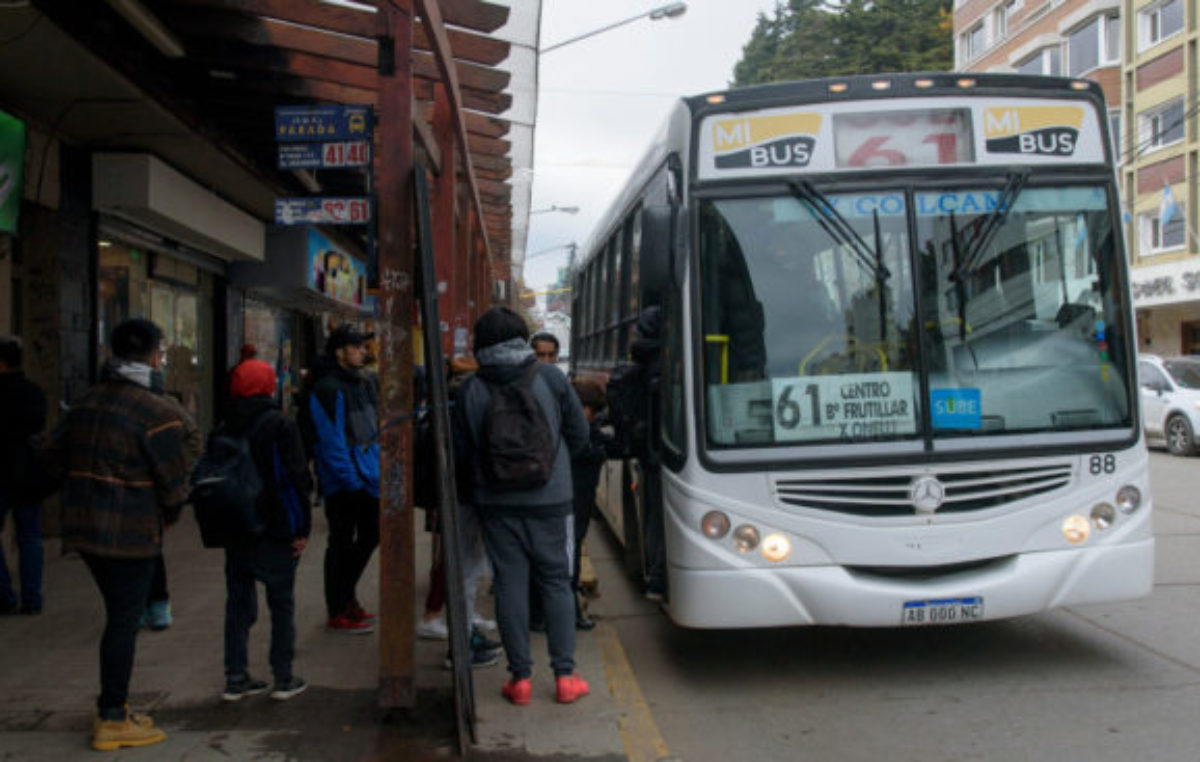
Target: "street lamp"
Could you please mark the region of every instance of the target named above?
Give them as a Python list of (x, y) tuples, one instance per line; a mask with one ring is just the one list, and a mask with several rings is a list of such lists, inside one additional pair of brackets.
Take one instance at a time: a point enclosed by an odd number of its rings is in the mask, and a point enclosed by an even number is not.
[(527, 254), (524, 258), (526, 261), (533, 258), (545, 255), (564, 249), (569, 250), (572, 260), (579, 245), (576, 242), (572, 241), (567, 243), (557, 245)]
[(544, 54), (567, 45), (643, 18), (648, 18), (653, 21), (668, 18), (675, 18), (684, 14), (688, 8), (686, 2), (678, 1), (658, 6), (650, 10), (610, 24), (583, 34), (540, 49), (538, 54)]
[(529, 211), (529, 215), (539, 214), (553, 212), (560, 212), (568, 214), (577, 214), (581, 209), (577, 206), (562, 206), (552, 205), (549, 207)]

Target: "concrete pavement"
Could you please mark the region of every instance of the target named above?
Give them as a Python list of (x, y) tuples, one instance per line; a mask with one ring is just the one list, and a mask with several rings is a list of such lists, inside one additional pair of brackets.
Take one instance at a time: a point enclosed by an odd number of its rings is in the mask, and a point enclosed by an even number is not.
[[(455, 747), (449, 672), (444, 669), (445, 641), (416, 642), (418, 706), (413, 711), (382, 716), (376, 705), (378, 635), (339, 635), (325, 630), (322, 577), (325, 531), (323, 511), (317, 510), (314, 536), (297, 572), (297, 674), (309, 681), (309, 691), (285, 703), (258, 696), (230, 704), (222, 704), (224, 583), (222, 551), (203, 549), (190, 511), (167, 535), (166, 555), (175, 624), (167, 631), (141, 633), (131, 688), (131, 705), (152, 714), (169, 735), (164, 744), (111, 754), (109, 758), (157, 760), (415, 760), (452, 758)], [(45, 609), (41, 615), (0, 617), (0, 759), (60, 761), (104, 756), (87, 747), (98, 680), (98, 645), (104, 617), (100, 596), (79, 557), (60, 555), (56, 539), (46, 540)], [(580, 633), (577, 649), (578, 670), (591, 682), (592, 694), (571, 707), (556, 704), (543, 635), (534, 635), (535, 693), (529, 707), (510, 706), (498, 692), (507, 675), (502, 664), (474, 672), (479, 742), (471, 751), (470, 759), (616, 760), (627, 758), (622, 732), (639, 709), (624, 699), (632, 677), (614, 632), (604, 626), (592, 633)], [(269, 679), (267, 660), (269, 617), (260, 591), (260, 616), (250, 638), (251, 673)], [(421, 609), (428, 568), (429, 540), (418, 513), (417, 612)], [(369, 609), (378, 597), (378, 566), (373, 560), (358, 590)], [(481, 598), (480, 611), (491, 617), (491, 598)]]

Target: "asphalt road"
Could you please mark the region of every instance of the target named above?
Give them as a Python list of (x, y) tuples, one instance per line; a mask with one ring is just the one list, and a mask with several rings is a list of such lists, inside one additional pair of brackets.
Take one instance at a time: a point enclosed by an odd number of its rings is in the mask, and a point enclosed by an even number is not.
[(1151, 455), (1157, 550), (1154, 594), (1142, 600), (1068, 608), (1014, 620), (942, 628), (862, 630), (828, 627), (741, 631), (689, 631), (674, 626), (656, 607), (636, 596), (605, 533), (595, 532), (588, 546), (603, 596), (591, 606), (618, 634), (657, 729), (672, 757), (693, 762), (736, 760), (811, 760), (913, 762), (993, 760), (1183, 761), (1200, 757), (1200, 458), (1179, 459), (1160, 452)]

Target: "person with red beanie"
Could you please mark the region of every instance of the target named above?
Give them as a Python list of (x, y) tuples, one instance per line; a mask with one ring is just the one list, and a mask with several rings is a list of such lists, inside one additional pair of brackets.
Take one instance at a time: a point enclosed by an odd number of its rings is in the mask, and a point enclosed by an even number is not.
[(294, 587), (297, 564), (307, 542), (311, 526), (310, 481), (299, 429), (293, 420), (283, 415), (275, 401), (277, 379), (273, 367), (258, 359), (247, 359), (230, 372), (230, 406), (221, 427), (226, 434), (246, 437), (263, 486), (255, 507), (266, 528), (260, 536), (226, 547), (225, 689), (221, 697), (229, 703), (268, 691), (268, 683), (252, 678), (248, 668), (248, 636), (257, 616), (256, 580), (264, 584), (271, 617), (271, 632), (269, 660), (274, 679), (272, 698), (285, 701), (306, 689), (306, 682), (291, 671), (295, 648), (295, 608)]

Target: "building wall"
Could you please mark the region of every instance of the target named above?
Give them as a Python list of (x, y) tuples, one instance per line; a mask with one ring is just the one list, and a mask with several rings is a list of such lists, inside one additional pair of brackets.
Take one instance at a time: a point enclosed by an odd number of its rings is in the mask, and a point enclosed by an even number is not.
[[(955, 58), (959, 69), (966, 71), (1012, 71), (1017, 63), (1051, 44), (1062, 45), (1065, 33), (1110, 7), (1110, 3), (1097, 0), (1020, 0), (1021, 7), (1009, 18), (1007, 33), (1002, 39), (997, 39), (995, 11), (1006, 4), (1006, 0), (970, 0), (957, 6), (954, 12)], [(1121, 102), (1121, 70), (1119, 64), (1098, 67), (1086, 73), (1086, 77), (1100, 83), (1108, 103), (1116, 108)], [(991, 44), (983, 54), (970, 60), (962, 59), (961, 35), (981, 20)], [(1065, 76), (1067, 57), (1063, 55), (1062, 65)]]
[[(1156, 4), (1145, 0), (1125, 0), (1124, 5), (1126, 39), (1123, 75), (1127, 85), (1124, 95), (1124, 113), (1127, 124), (1126, 163), (1123, 169), (1124, 198), (1131, 217), (1128, 239), (1133, 281), (1138, 282), (1143, 267), (1151, 274), (1166, 264), (1188, 267), (1200, 252), (1195, 233), (1197, 226), (1197, 166), (1200, 155), (1195, 108), (1197, 101), (1197, 5), (1195, 0), (1182, 0), (1184, 17), (1182, 30), (1150, 47), (1139, 51), (1139, 14)], [(1183, 350), (1184, 324), (1200, 321), (1200, 299), (1191, 290), (1181, 289), (1171, 296), (1172, 303), (1149, 306), (1139, 303), (1139, 295), (1135, 294), (1139, 326), (1139, 350), (1167, 356), (1179, 355)], [(1182, 97), (1185, 127), (1182, 141), (1158, 148), (1145, 148), (1138, 133), (1139, 117)], [(1142, 239), (1141, 220), (1145, 216), (1157, 217), (1163, 205), (1165, 184), (1183, 215), (1185, 225), (1183, 245), (1163, 251), (1152, 251)]]

